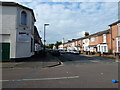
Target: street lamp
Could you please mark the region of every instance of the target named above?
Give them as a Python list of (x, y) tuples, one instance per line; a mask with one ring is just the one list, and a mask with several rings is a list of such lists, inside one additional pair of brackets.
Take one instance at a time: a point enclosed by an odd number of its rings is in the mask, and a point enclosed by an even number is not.
[(46, 28), (45, 27), (50, 25), (48, 24), (44, 24), (44, 53), (45, 51), (45, 42), (46, 42), (45, 38), (45, 34)]

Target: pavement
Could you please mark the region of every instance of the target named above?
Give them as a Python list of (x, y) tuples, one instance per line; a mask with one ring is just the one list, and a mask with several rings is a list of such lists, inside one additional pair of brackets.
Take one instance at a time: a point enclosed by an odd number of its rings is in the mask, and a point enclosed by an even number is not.
[(21, 62), (19, 59), (19, 62), (1, 62), (0, 68), (38, 68), (53, 67), (61, 64), (60, 60), (56, 57), (51, 55), (52, 54), (47, 53), (46, 57), (35, 56), (25, 59), (27, 58), (21, 59)]

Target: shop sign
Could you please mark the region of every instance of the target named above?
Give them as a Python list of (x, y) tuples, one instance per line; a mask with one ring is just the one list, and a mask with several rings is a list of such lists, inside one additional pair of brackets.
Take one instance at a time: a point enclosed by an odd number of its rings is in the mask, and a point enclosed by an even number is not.
[(30, 40), (29, 33), (25, 32), (19, 32), (18, 35), (18, 42), (29, 42)]

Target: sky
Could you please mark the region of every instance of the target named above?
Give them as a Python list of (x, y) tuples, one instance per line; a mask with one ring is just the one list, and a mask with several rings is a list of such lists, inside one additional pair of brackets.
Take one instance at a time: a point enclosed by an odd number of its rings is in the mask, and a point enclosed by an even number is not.
[[(43, 41), (44, 36), (43, 35), (44, 31), (43, 28), (44, 24), (49, 23), (49, 26), (46, 27), (46, 42), (47, 44), (54, 43), (57, 41), (62, 41), (63, 37), (65, 41), (66, 42), (72, 39), (76, 39), (84, 36), (84, 32), (89, 32), (89, 34), (92, 34), (101, 31), (106, 30), (110, 28), (108, 25), (118, 20), (118, 2), (112, 2), (114, 1), (109, 2), (104, 0), (105, 1), (101, 1), (93, 2), (93, 0), (85, 1), (78, 1), (76, 0), (76, 2), (70, 1), (65, 1), (59, 0), (59, 2), (52, 0), (18, 0), (6, 0), (9, 1), (13, 1), (33, 9), (33, 10), (35, 14), (36, 21), (35, 25), (37, 26), (39, 33)], [(1, 1), (6, 1), (4, 0), (3, 0)]]

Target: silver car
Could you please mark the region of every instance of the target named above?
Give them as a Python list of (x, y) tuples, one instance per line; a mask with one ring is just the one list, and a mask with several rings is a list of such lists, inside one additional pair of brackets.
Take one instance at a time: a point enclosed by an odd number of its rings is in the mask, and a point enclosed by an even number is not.
[(71, 54), (79, 54), (79, 51), (77, 50), (71, 50)]

